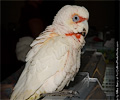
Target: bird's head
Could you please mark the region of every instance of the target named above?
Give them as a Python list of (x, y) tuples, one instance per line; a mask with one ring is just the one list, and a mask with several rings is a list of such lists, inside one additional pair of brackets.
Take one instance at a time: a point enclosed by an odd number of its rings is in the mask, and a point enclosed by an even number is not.
[(89, 16), (89, 14), (86, 8), (84, 7), (67, 5), (63, 7), (59, 10), (54, 19), (53, 24), (56, 28), (56, 33), (61, 34), (66, 34), (71, 35), (69, 34), (81, 35), (85, 37), (88, 32), (88, 21), (87, 23)]

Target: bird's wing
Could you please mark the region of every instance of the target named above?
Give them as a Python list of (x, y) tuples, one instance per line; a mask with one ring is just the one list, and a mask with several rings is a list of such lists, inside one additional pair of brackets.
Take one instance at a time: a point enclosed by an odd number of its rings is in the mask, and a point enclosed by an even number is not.
[[(39, 34), (41, 35), (35, 39), (30, 46), (33, 48), (28, 52), (28, 53), (26, 57), (26, 63), (27, 61), (25, 68), (22, 73), (19, 79), (20, 81), (21, 79), (26, 73), (31, 62), (32, 62), (33, 58), (38, 52), (41, 48), (43, 46), (52, 38), (55, 36), (57, 36), (57, 34), (50, 32), (43, 32), (43, 34)], [(18, 86), (16, 83), (16, 87), (15, 85), (14, 89)]]
[[(42, 43), (42, 45), (38, 43), (35, 44), (40, 45), (42, 46), (33, 54), (31, 53), (32, 54), (31, 58), (28, 54), (29, 59), (26, 61), (28, 61), (24, 70), (19, 80), (14, 89), (14, 91), (12, 95), (11, 100), (22, 99), (20, 100), (29, 98), (32, 94), (34, 94), (37, 89), (41, 87), (41, 86), (44, 82), (58, 71), (62, 69), (65, 65), (66, 60), (67, 58), (67, 54), (70, 48), (70, 47), (67, 42), (63, 37), (58, 36), (58, 37), (49, 38), (49, 39)], [(34, 49), (36, 49), (35, 46)]]

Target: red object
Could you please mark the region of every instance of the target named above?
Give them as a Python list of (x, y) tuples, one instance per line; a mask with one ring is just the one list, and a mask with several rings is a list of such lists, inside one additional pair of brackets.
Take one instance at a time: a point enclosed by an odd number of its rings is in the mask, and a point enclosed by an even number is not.
[(81, 34), (74, 33), (70, 33), (68, 34), (64, 34), (67, 36), (72, 36), (73, 35), (77, 37), (75, 38), (79, 39), (81, 36)]

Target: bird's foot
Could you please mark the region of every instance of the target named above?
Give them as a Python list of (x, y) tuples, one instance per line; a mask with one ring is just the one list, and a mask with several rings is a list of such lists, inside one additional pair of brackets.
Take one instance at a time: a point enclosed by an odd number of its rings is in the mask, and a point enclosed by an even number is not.
[(76, 98), (81, 98), (79, 96), (79, 92), (78, 91), (63, 89), (65, 90), (61, 91), (64, 95), (65, 94), (66, 97), (70, 98), (74, 97), (74, 98), (78, 97)]
[(61, 91), (57, 92), (58, 91), (51, 93), (47, 93), (46, 96), (61, 96), (72, 97), (76, 97), (79, 93), (76, 91), (63, 89), (65, 90)]
[(70, 94), (77, 95), (80, 93), (77, 91), (64, 89), (63, 91), (60, 91), (66, 94)]

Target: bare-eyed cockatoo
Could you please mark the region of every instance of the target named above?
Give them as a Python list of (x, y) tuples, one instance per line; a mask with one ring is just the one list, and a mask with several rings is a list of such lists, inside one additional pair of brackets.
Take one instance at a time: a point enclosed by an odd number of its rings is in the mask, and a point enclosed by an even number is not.
[(25, 68), (22, 73), (15, 87), (11, 97), (11, 100), (35, 100), (41, 97), (42, 94), (47, 93), (52, 93), (57, 91), (61, 91), (66, 85), (68, 85), (71, 80), (73, 80), (80, 67), (80, 59), (81, 49), (85, 43), (84, 37), (85, 37), (88, 32), (88, 23), (87, 21), (89, 17), (89, 14), (86, 8), (78, 6), (72, 5), (74, 6), (68, 5), (67, 5), (62, 8), (59, 11), (55, 17), (53, 22), (52, 25), (48, 26), (43, 33), (36, 38), (31, 45), (32, 49), (28, 52), (27, 56), (26, 61), (27, 62)]

